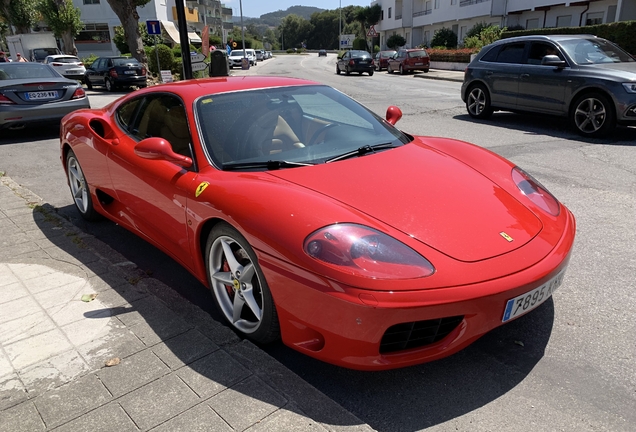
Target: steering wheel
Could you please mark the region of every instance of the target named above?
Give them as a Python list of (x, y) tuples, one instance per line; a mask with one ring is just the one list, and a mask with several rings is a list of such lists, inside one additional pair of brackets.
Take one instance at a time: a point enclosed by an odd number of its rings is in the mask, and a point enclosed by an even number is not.
[(317, 140), (320, 135), (325, 132), (329, 129), (333, 127), (339, 126), (339, 124), (337, 123), (329, 123), (319, 128), (310, 139), (308, 142), (309, 147), (310, 146), (316, 143)]

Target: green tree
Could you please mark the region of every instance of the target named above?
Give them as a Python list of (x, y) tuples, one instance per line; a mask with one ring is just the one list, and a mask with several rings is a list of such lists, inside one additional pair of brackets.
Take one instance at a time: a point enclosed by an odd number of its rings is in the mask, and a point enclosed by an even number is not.
[(38, 4), (38, 9), (47, 24), (51, 29), (55, 36), (62, 39), (64, 52), (73, 55), (77, 55), (77, 49), (75, 45), (74, 38), (82, 30), (83, 26), (81, 19), (81, 10), (75, 7), (72, 0), (41, 0)]
[(388, 48), (394, 49), (398, 49), (400, 47), (404, 46), (406, 43), (406, 39), (402, 36), (398, 34), (396, 34), (389, 37), (386, 42)]
[(118, 17), (122, 24), (124, 36), (132, 56), (144, 64), (148, 63), (142, 40), (139, 23), (139, 15), (137, 11), (137, 7), (143, 7), (151, 1), (149, 0), (107, 0), (113, 11)]
[(39, 19), (39, 13), (37, 9), (38, 0), (5, 0), (2, 15), (9, 24), (15, 27), (18, 34), (29, 33), (32, 27), (38, 23)]
[(312, 26), (310, 22), (303, 18), (297, 15), (292, 14), (285, 17), (282, 21), (280, 27), (283, 34), (284, 42), (284, 48), (299, 48), (304, 41), (307, 41), (312, 31)]
[(457, 48), (457, 35), (449, 28), (443, 27), (435, 31), (434, 35), (431, 41), (431, 47), (436, 48), (436, 47), (453, 48)]
[[(130, 49), (127, 42), (123, 27), (119, 26), (114, 28), (115, 34), (113, 41), (118, 49), (122, 54), (126, 54), (131, 53)], [(161, 44), (163, 41), (161, 36), (149, 35), (147, 31), (147, 26), (143, 23), (139, 23), (138, 26), (143, 46), (152, 47), (156, 44)]]
[(310, 22), (312, 26), (312, 30), (307, 41), (308, 48), (315, 49), (338, 49), (339, 19), (339, 14), (337, 10), (325, 10), (327, 11), (313, 13), (310, 19)]

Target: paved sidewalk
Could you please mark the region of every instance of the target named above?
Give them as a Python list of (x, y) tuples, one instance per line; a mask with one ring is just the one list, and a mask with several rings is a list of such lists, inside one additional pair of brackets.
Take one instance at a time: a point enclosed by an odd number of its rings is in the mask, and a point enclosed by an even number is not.
[(456, 71), (436, 69), (430, 69), (428, 73), (418, 73), (414, 74), (414, 77), (426, 79), (443, 80), (448, 81), (463, 82), (464, 78), (464, 71)]
[(0, 432), (67, 431), (279, 431), (371, 431), (370, 427), (249, 342), (240, 340), (229, 328), (213, 320), (209, 315), (178, 295), (169, 287), (143, 273), (115, 251), (57, 216), (54, 208), (0, 173)]

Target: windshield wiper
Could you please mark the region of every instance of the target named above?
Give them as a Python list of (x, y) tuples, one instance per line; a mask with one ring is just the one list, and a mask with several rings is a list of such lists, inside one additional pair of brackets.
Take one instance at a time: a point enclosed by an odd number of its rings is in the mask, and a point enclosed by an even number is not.
[(327, 160), (324, 163), (328, 163), (346, 159), (353, 157), (361, 156), (381, 150), (389, 149), (399, 147), (391, 143), (384, 143), (371, 146), (367, 145), (360, 147), (357, 149), (343, 154)]
[(277, 170), (283, 168), (291, 168), (296, 167), (309, 166), (314, 165), (309, 163), (295, 162), (280, 160), (270, 160), (268, 161), (236, 163), (225, 164), (221, 166), (223, 170), (257, 169)]

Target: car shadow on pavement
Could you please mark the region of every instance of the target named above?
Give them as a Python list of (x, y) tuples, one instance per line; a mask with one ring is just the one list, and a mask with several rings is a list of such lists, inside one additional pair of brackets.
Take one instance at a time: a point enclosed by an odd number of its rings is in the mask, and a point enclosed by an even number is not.
[(39, 125), (37, 126), (26, 126), (25, 128), (16, 130), (10, 129), (6, 129), (0, 130), (0, 145), (25, 143), (35, 141), (59, 138), (60, 130), (59, 125)]
[(587, 143), (600, 144), (621, 145), (632, 146), (636, 145), (636, 128), (630, 127), (617, 126), (613, 133), (607, 137), (601, 138), (591, 138), (582, 136), (576, 133), (566, 118), (535, 114), (519, 114), (508, 112), (495, 112), (489, 119), (485, 120), (474, 119), (467, 114), (457, 115), (452, 118), (459, 120), (474, 123), (485, 124), (497, 127), (501, 127), (521, 131), (528, 134), (545, 135), (568, 140)]
[[(98, 294), (84, 308), (73, 298), (74, 309), (85, 310), (80, 318), (87, 334), (91, 334), (93, 322), (107, 320), (93, 339), (73, 348), (81, 353), (92, 372), (107, 389), (110, 395), (104, 402), (119, 404), (141, 429), (146, 430), (177, 417), (198, 418), (192, 411), (203, 403), (208, 405), (236, 430), (243, 430), (254, 424), (272, 422), (271, 430), (281, 426), (276, 421), (297, 422), (305, 418), (329, 425), (358, 426), (360, 421), (251, 343), (240, 338), (223, 321), (219, 312), (209, 309), (212, 301), (209, 291), (177, 263), (149, 244), (108, 220), (91, 224), (99, 229), (98, 237), (84, 231), (87, 222), (66, 217), (75, 207), (69, 206), (58, 209), (48, 204), (34, 207), (32, 217), (39, 229), (38, 244), (54, 261), (76, 266), (86, 275), (89, 285), (82, 288), (82, 294)], [(135, 260), (143, 255), (150, 257), (141, 268)], [(235, 406), (252, 407), (253, 411), (249, 409), (236, 411)], [(118, 359), (114, 366), (107, 365), (114, 357)], [(176, 272), (174, 279), (167, 276), (171, 272)], [(167, 282), (155, 277), (155, 272)], [(42, 252), (34, 252), (33, 259)]]

